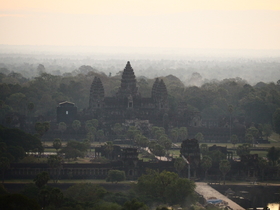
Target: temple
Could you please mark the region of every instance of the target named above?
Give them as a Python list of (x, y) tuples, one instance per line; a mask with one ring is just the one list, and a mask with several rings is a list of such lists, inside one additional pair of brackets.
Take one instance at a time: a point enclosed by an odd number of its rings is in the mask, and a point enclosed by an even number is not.
[(95, 77), (91, 85), (90, 92), (89, 106), (87, 112), (91, 118), (101, 119), (107, 123), (122, 122), (126, 120), (131, 120), (135, 119), (144, 120), (148, 120), (152, 123), (157, 124), (162, 121), (164, 114), (168, 114), (169, 109), (168, 98), (168, 94), (167, 89), (163, 80), (156, 79), (153, 85), (151, 92), (151, 97), (149, 98), (142, 97), (137, 88), (135, 75), (133, 69), (128, 61), (126, 65), (122, 74), (121, 84), (115, 96), (111, 97), (106, 97), (104, 94), (104, 88), (101, 80), (97, 77)]

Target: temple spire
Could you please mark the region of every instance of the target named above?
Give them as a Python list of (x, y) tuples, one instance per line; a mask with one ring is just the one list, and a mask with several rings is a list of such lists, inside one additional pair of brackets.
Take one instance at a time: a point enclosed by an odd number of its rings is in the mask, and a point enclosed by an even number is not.
[(128, 97), (129, 95), (134, 96), (136, 96), (138, 91), (138, 89), (136, 86), (136, 80), (133, 69), (132, 68), (129, 61), (128, 61), (122, 74), (121, 85), (118, 92), (118, 96), (123, 97)]

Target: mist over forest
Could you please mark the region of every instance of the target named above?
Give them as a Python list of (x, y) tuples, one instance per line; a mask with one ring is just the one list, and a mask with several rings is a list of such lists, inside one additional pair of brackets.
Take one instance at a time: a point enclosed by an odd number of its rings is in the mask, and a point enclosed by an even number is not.
[(262, 82), (268, 83), (277, 81), (280, 77), (280, 54), (278, 51), (252, 50), (243, 51), (231, 50), (205, 50), (163, 49), (159, 51), (152, 48), (116, 48), (96, 47), (92, 49), (89, 47), (82, 47), (76, 48), (72, 47), (48, 47), (20, 46), (8, 46), (2, 45), (0, 48), (0, 68), (1, 73), (8, 74), (12, 72), (20, 73), (24, 78), (33, 78), (40, 74), (37, 68), (41, 64), (45, 67), (44, 72), (56, 75), (61, 75), (70, 74), (74, 77), (80, 73), (85, 74), (92, 70), (101, 73), (113, 76), (119, 74), (123, 70), (125, 62), (130, 61), (135, 72), (137, 78), (145, 77), (151, 79), (164, 76), (173, 75), (179, 78), (187, 86), (200, 86), (205, 83), (216, 82), (229, 78), (240, 78), (252, 85)]

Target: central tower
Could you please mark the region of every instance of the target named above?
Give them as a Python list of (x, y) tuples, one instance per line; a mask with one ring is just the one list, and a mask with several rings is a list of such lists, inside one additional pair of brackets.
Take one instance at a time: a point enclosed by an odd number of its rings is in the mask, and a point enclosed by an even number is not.
[(138, 96), (138, 89), (136, 86), (136, 81), (133, 69), (132, 68), (129, 61), (128, 61), (122, 74), (121, 85), (118, 91), (117, 96), (121, 98), (126, 98), (130, 96), (135, 97), (137, 94)]

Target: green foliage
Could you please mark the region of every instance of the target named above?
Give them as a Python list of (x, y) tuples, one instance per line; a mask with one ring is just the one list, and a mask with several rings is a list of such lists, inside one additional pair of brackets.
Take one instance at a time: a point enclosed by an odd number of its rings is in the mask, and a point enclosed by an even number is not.
[(267, 155), (268, 160), (272, 163), (273, 166), (276, 165), (276, 164), (280, 157), (280, 148), (277, 148), (273, 146), (274, 147), (269, 148)]
[(61, 139), (59, 138), (55, 138), (57, 139), (54, 139), (53, 143), (53, 147), (57, 150), (61, 148), (62, 144)]
[[(160, 173), (156, 171), (152, 170), (148, 170), (146, 174), (142, 175), (138, 180), (136, 187), (137, 192), (142, 196), (145, 200), (153, 202), (160, 202), (172, 204), (176, 204), (185, 203), (186, 199), (191, 197), (193, 198), (195, 186), (194, 182), (185, 178), (180, 178), (177, 174), (172, 172), (164, 171)], [(196, 199), (192, 199), (193, 202)]]
[(207, 179), (207, 172), (212, 166), (212, 159), (208, 156), (203, 156), (202, 160), (201, 161), (201, 167), (205, 172), (205, 179)]
[(238, 136), (236, 135), (232, 135), (230, 138), (231, 143), (235, 146), (235, 144), (239, 143), (238, 142)]
[(204, 154), (208, 153), (208, 145), (206, 144), (201, 144), (200, 147), (200, 151), (202, 155), (206, 155)]
[(96, 203), (98, 202), (106, 195), (107, 191), (102, 187), (101, 186), (90, 183), (79, 183), (81, 184), (76, 184), (70, 187), (65, 191), (64, 196), (68, 198), (71, 198), (77, 201), (82, 202), (89, 202)]
[(250, 145), (248, 144), (242, 144), (244, 145), (239, 145), (236, 149), (236, 153), (240, 158), (242, 155), (246, 155), (250, 154)]
[(34, 136), (30, 134), (28, 134), (18, 129), (13, 129), (7, 128), (0, 126), (0, 135), (1, 137), (0, 142), (4, 142), (8, 148), (10, 146), (16, 146), (21, 147), (25, 150), (23, 151), (33, 151), (36, 149), (40, 152), (44, 151), (43, 150), (42, 144), (40, 140)]
[(186, 163), (184, 159), (182, 157), (178, 157), (175, 159), (174, 166), (175, 168), (179, 175), (180, 175), (182, 170), (186, 167)]
[(230, 171), (231, 167), (231, 165), (229, 161), (225, 159), (223, 160), (221, 160), (219, 164), (219, 169), (222, 173), (223, 174), (224, 186), (225, 184), (225, 178), (226, 174)]
[(32, 180), (36, 183), (35, 184), (38, 188), (42, 188), (43, 186), (47, 184), (50, 179), (50, 177), (48, 173), (49, 172), (44, 172), (46, 171), (42, 172), (36, 175), (36, 177)]
[(106, 177), (106, 182), (119, 183), (117, 182), (124, 181), (126, 179), (125, 174), (125, 172), (124, 171), (116, 170), (109, 170), (107, 178)]
[(278, 108), (273, 114), (273, 125), (274, 131), (278, 134), (280, 134), (280, 108)]
[(226, 158), (226, 155), (220, 151), (218, 150), (215, 150), (211, 151), (210, 153), (210, 151), (206, 154), (212, 159), (212, 163), (215, 164), (217, 164), (222, 160)]
[(204, 139), (204, 137), (202, 133), (200, 132), (195, 135), (195, 139), (196, 139), (200, 142), (202, 142)]
[(63, 153), (65, 154), (65, 158), (70, 159), (72, 158), (76, 160), (78, 156), (79, 157), (84, 157), (84, 153), (86, 152), (88, 147), (87, 146), (85, 143), (73, 140), (72, 140), (67, 143), (66, 147), (62, 148), (59, 152), (59, 153)]
[(178, 137), (179, 141), (182, 141), (187, 139), (188, 135), (188, 131), (186, 127), (180, 127), (178, 131)]
[(1, 209), (15, 209), (28, 210), (32, 209), (33, 210), (40, 210), (41, 208), (37, 202), (23, 195), (19, 194), (7, 194), (9, 195), (4, 195), (0, 196), (0, 205)]
[(147, 210), (149, 209), (144, 203), (140, 202), (135, 199), (134, 199), (130, 201), (128, 201), (126, 202), (123, 207), (122, 210)]
[(150, 151), (156, 156), (164, 156), (166, 153), (164, 146), (161, 145), (155, 142), (150, 142), (149, 147)]
[(2, 183), (4, 183), (4, 181), (5, 171), (10, 168), (10, 162), (8, 158), (6, 157), (0, 157), (0, 168), (2, 176)]
[(62, 158), (56, 155), (56, 156), (53, 155), (49, 157), (48, 160), (48, 164), (51, 168), (53, 172), (54, 171), (55, 172), (52, 178), (53, 178), (54, 183), (57, 183), (59, 174), (59, 171), (58, 171), (60, 168), (62, 160)]

